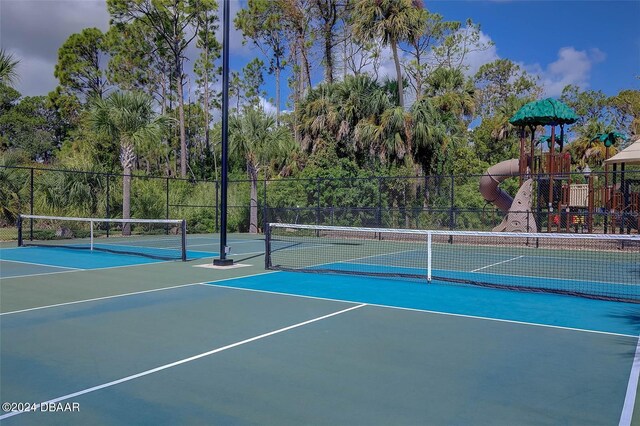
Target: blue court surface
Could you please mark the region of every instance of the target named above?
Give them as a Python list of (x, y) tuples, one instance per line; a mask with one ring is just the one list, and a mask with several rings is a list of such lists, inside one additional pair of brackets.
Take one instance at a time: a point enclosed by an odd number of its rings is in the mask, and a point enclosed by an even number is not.
[[(637, 347), (640, 330), (640, 305), (550, 294), (501, 290), (424, 281), (264, 270), (264, 257), (252, 251), (262, 242), (248, 239), (235, 244), (234, 257), (243, 266), (225, 270), (193, 267), (210, 263), (210, 258), (185, 262), (152, 262), (100, 270), (72, 270), (1, 279), (2, 311), (0, 315), (1, 402), (32, 402), (28, 409), (0, 412), (2, 424), (128, 425), (133, 424), (269, 424), (446, 425), (633, 424), (638, 417), (636, 400), (640, 360)], [(70, 409), (52, 414), (49, 407)], [(76, 262), (56, 265), (67, 269)]]
[[(17, 248), (3, 248), (0, 252), (0, 277), (8, 277), (68, 270), (86, 270), (148, 264), (164, 261), (140, 255), (127, 255), (96, 250), (94, 251), (60, 247), (19, 247)], [(217, 252), (210, 252), (187, 250), (187, 258), (192, 260), (217, 256)], [(136, 248), (137, 251), (151, 254), (159, 249)]]
[(335, 300), (344, 300), (357, 303), (430, 311), (554, 326), (632, 335), (640, 335), (640, 322), (635, 322), (635, 314), (640, 314), (640, 305), (634, 304), (608, 302), (568, 296), (548, 294), (535, 294), (524, 292), (432, 283), (354, 276), (322, 275), (288, 272), (281, 272), (220, 283), (216, 285)]

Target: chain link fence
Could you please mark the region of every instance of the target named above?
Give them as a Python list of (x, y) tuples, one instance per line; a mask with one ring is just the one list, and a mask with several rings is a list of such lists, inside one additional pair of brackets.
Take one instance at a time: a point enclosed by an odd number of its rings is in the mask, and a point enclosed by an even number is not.
[[(478, 189), (481, 175), (451, 176), (334, 178), (250, 180), (230, 180), (228, 190), (228, 231), (233, 232), (249, 232), (252, 220), (260, 233), (267, 222), (416, 229), (491, 230), (502, 222), (504, 214), (482, 198)], [(554, 176), (542, 175), (533, 176), (532, 212), (538, 231), (617, 233), (638, 232), (640, 217), (640, 170), (628, 170), (624, 172), (583, 174), (575, 173)], [(122, 174), (0, 166), (0, 240), (14, 240), (16, 236), (15, 224), (18, 214), (116, 218), (122, 217), (123, 197), (123, 178)], [(220, 183), (216, 181), (198, 181), (173, 178), (133, 175), (131, 179), (131, 217), (157, 219), (187, 219), (189, 233), (213, 233), (219, 231), (220, 201)], [(518, 189), (518, 177), (509, 177), (499, 186), (514, 195)]]

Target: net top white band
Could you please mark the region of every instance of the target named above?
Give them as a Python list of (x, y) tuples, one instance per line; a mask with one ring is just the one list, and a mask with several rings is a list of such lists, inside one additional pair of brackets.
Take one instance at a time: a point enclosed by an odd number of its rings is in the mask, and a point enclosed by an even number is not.
[(20, 215), (20, 218), (25, 219), (57, 220), (62, 221), (90, 222), (117, 223), (142, 223), (165, 224), (181, 224), (184, 220), (174, 219), (138, 219), (134, 218), (126, 219), (102, 218), (92, 218), (70, 217), (47, 216), (37, 215), (28, 215)]
[(431, 235), (458, 236), (471, 236), (527, 238), (579, 239), (590, 240), (619, 240), (640, 241), (640, 234), (636, 235), (620, 234), (580, 234), (558, 233), (526, 233), (504, 232), (470, 231), (436, 230), (422, 230), (402, 229), (380, 228), (352, 227), (313, 225), (278, 223), (270, 223), (268, 227), (275, 228), (283, 228), (313, 230), (339, 231), (348, 232), (369, 232), (376, 233), (422, 235), (426, 236)]

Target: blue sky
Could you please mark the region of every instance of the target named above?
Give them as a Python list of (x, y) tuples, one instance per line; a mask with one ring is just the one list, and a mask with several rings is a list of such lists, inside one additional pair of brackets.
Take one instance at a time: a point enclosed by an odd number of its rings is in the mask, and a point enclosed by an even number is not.
[[(491, 41), (495, 44), (485, 51), (472, 54), (468, 59), (469, 73), (473, 73), (481, 65), (499, 58), (508, 58), (538, 77), (546, 96), (558, 97), (566, 84), (574, 84), (584, 89), (601, 90), (608, 96), (612, 96), (625, 89), (640, 89), (640, 34), (638, 23), (640, 19), (640, 0), (628, 1), (534, 1), (500, 0), (494, 1), (466, 0), (424, 1), (425, 5), (430, 11), (442, 14), (445, 20), (465, 21), (470, 18), (481, 26), (482, 41)], [(239, 69), (246, 61), (246, 55), (253, 57), (256, 52), (243, 49), (232, 52), (232, 66)], [(273, 78), (267, 75), (265, 88), (272, 99), (275, 95)], [(315, 60), (314, 85), (322, 79), (319, 58)], [(395, 74), (389, 53), (386, 66), (381, 67), (394, 78)], [(285, 92), (282, 103), (287, 101)]]
[[(425, 3), (432, 12), (440, 13), (448, 20), (463, 20), (469, 17), (481, 25), (482, 31), (494, 41), (497, 55), (534, 68), (537, 64), (544, 74), (550, 74), (549, 65), (559, 60), (558, 54), (562, 48), (573, 48), (577, 52), (584, 52), (586, 57), (567, 55), (564, 60), (569, 68), (562, 73), (559, 69), (556, 79), (571, 72), (570, 66), (587, 68), (582, 82), (584, 87), (602, 91), (609, 95), (614, 95), (623, 89), (640, 88), (640, 81), (635, 77), (640, 75), (640, 1), (562, 1), (430, 1)], [(579, 59), (586, 59), (585, 64)], [(576, 73), (581, 70), (573, 68)]]
[[(601, 90), (608, 95), (614, 95), (623, 89), (640, 89), (640, 81), (636, 77), (640, 72), (640, 0), (626, 1), (465, 1), (461, 0), (437, 1), (423, 0), (429, 10), (442, 14), (446, 20), (464, 21), (468, 18), (481, 25), (483, 40), (496, 43), (491, 49), (470, 56), (469, 63), (472, 70), (497, 58), (509, 58), (540, 77), (548, 95), (557, 96), (565, 84), (576, 84), (583, 88)], [(18, 71), (21, 77), (16, 88), (25, 95), (43, 95), (54, 89), (57, 83), (53, 75), (58, 48), (70, 35), (88, 27), (108, 28), (108, 17), (105, 0), (0, 0), (0, 46), (15, 54), (21, 61)], [(231, 47), (231, 66), (237, 70), (258, 54), (258, 49), (242, 45), (240, 33), (232, 28)], [(315, 53), (312, 64), (316, 70), (314, 85), (321, 80), (320, 55)], [(265, 89), (273, 99), (275, 83), (272, 76), (265, 74)], [(381, 69), (393, 76), (395, 72), (389, 54)], [(232, 17), (244, 2), (231, 0)], [(283, 83), (283, 109), (287, 94), (287, 86)]]

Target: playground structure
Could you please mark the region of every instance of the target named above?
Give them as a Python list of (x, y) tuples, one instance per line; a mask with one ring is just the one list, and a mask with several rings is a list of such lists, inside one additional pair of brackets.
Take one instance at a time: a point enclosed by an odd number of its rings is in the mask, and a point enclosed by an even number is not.
[[(617, 133), (604, 135), (600, 139), (606, 145), (605, 166), (604, 172), (593, 173), (587, 165), (584, 169), (572, 171), (570, 152), (563, 151), (565, 136), (563, 126), (576, 121), (575, 113), (563, 104), (550, 98), (525, 105), (509, 122), (520, 127), (520, 154), (518, 159), (507, 160), (490, 167), (480, 181), (479, 190), (485, 200), (495, 205), (505, 216), (501, 223), (493, 229), (502, 232), (537, 232), (544, 229), (548, 232), (624, 233), (640, 232), (640, 172), (629, 173), (624, 167), (629, 164), (640, 164), (640, 140), (609, 159), (609, 152), (615, 138), (624, 137)], [(542, 148), (536, 153), (535, 129), (541, 125), (551, 125), (551, 136), (542, 138), (549, 143), (549, 151), (543, 152)], [(514, 199), (498, 185), (509, 177), (519, 177), (519, 188)], [(524, 133), (527, 126), (531, 137), (528, 142)], [(555, 135), (555, 126), (560, 126), (560, 136)], [(540, 105), (548, 109), (540, 114)], [(562, 106), (569, 111), (562, 111)]]

